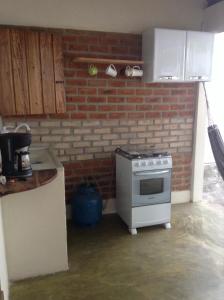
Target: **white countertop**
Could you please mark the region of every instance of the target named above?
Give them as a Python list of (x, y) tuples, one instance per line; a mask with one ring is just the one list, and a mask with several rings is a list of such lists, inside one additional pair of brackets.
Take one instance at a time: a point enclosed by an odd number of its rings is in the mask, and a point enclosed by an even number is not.
[(43, 148), (39, 147), (37, 148), (31, 147), (30, 150), (30, 155), (31, 165), (33, 170), (40, 170), (64, 168), (63, 167), (62, 165), (56, 156), (51, 150), (47, 148)]

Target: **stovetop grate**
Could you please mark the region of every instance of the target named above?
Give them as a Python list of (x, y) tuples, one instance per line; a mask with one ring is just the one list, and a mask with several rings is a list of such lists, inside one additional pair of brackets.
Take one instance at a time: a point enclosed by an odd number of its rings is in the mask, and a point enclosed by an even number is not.
[(139, 159), (156, 158), (161, 158), (169, 156), (168, 152), (153, 152), (153, 151), (148, 153), (130, 152), (124, 150), (120, 148), (117, 148), (115, 151), (115, 153), (117, 153), (131, 160), (135, 159)]

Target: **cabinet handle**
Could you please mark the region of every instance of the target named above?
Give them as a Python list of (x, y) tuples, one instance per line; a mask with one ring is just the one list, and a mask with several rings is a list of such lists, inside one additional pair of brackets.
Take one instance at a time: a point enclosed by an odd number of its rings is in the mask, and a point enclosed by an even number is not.
[(192, 80), (208, 80), (208, 76), (203, 76), (199, 75), (197, 76), (190, 76), (189, 79)]
[(65, 82), (63, 81), (55, 81), (56, 84), (63, 84)]
[(169, 80), (176, 80), (180, 79), (176, 76), (160, 76), (159, 79), (164, 80), (162, 79)]

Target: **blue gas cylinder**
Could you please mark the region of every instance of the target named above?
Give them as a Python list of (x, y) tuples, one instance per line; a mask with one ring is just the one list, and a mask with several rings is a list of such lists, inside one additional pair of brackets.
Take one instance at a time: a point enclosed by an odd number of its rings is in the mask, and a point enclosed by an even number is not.
[(76, 191), (74, 192), (72, 200), (72, 220), (74, 224), (77, 224), (82, 226), (93, 225), (94, 225), (100, 221), (102, 217), (102, 199), (95, 185), (93, 184), (86, 183), (79, 185)]

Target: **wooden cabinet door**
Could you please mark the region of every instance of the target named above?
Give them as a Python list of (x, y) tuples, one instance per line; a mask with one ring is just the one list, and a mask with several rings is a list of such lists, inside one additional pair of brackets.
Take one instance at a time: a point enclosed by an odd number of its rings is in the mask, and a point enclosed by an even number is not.
[(48, 114), (51, 113), (56, 113), (56, 108), (55, 83), (54, 66), (53, 45), (53, 39), (52, 34), (46, 33), (47, 32), (43, 32), (41, 33), (40, 34), (40, 47), (41, 69), (42, 79), (43, 101), (43, 105), (44, 113)]
[(10, 29), (0, 29), (0, 115), (34, 115), (65, 113), (65, 99), (64, 78), (63, 63), (62, 40), (61, 36), (46, 32), (39, 32)]
[(14, 95), (13, 81), (12, 70), (11, 44), (10, 37), (10, 30), (8, 29), (0, 29), (0, 115), (4, 116), (7, 115), (15, 115), (16, 111)]
[(53, 35), (53, 50), (54, 64), (55, 80), (55, 84), (56, 104), (56, 112), (59, 113), (64, 113), (65, 111), (65, 95), (64, 80), (63, 61), (62, 43), (62, 39), (61, 36), (57, 35)]
[(28, 90), (28, 80), (27, 67), (26, 54), (25, 35), (24, 31), (18, 30), (11, 30), (11, 43), (12, 65), (13, 75), (14, 89), (15, 97), (16, 115), (29, 115), (30, 113), (29, 91)]
[(43, 114), (43, 109), (42, 88), (41, 67), (40, 56), (40, 52), (39, 33), (37, 32), (31, 32), (31, 31), (26, 33), (26, 50), (27, 58), (28, 80), (29, 89), (30, 109), (30, 113), (33, 114)]

